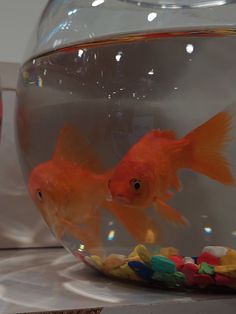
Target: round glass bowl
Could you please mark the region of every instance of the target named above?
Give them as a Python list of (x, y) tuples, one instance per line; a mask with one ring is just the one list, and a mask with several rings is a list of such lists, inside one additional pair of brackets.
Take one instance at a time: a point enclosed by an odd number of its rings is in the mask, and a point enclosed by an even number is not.
[(18, 86), (17, 131), (21, 162), (31, 196), (51, 230), (66, 248), (89, 265), (110, 276), (147, 283), (153, 286), (166, 287), (234, 288), (236, 284), (236, 254), (234, 250), (236, 238), (235, 209), (236, 196), (235, 191), (234, 168), (236, 149), (234, 126), (234, 105), (236, 97), (235, 25), (236, 1), (165, 1), (71, 0), (67, 1), (57, 0), (49, 2), (29, 43), (25, 60), (20, 70)]

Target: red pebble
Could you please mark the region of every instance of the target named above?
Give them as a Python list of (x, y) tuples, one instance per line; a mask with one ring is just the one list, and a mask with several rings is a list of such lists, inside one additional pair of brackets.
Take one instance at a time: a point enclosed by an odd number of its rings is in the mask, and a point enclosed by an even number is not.
[(176, 264), (176, 267), (178, 271), (181, 270), (181, 269), (184, 265), (183, 258), (180, 256), (176, 255), (172, 255), (167, 258), (169, 259)]
[(215, 283), (214, 279), (210, 276), (206, 274), (197, 274), (193, 275), (193, 280), (195, 285), (197, 285), (202, 288), (208, 287), (208, 286), (212, 285), (216, 284)]
[(197, 259), (197, 264), (199, 264), (199, 265), (203, 262), (205, 262), (209, 264), (210, 265), (211, 265), (215, 266), (220, 265), (220, 259), (211, 254), (207, 252), (205, 252), (201, 254)]
[(236, 286), (236, 280), (235, 278), (231, 278), (220, 274), (216, 274), (215, 277), (216, 285), (221, 286), (225, 286), (232, 287)]
[(187, 263), (186, 265), (185, 263), (181, 269), (181, 271), (186, 277), (186, 284), (191, 286), (195, 284), (194, 275), (196, 275), (199, 269), (197, 265), (195, 264)]

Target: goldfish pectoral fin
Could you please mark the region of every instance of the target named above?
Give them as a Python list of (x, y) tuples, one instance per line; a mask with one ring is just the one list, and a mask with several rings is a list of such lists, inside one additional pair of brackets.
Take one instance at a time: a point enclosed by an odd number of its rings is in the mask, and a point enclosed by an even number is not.
[(72, 124), (67, 123), (60, 131), (56, 144), (56, 146), (52, 158), (54, 160), (64, 160), (79, 164), (79, 165), (94, 171), (101, 172), (103, 171), (103, 168), (95, 153), (92, 149), (91, 145), (80, 135), (76, 128), (71, 125)]
[(172, 182), (172, 187), (178, 192), (182, 191), (182, 184), (178, 177), (176, 176), (178, 175), (175, 175)]
[(188, 226), (189, 224), (188, 220), (183, 216), (175, 209), (173, 208), (169, 205), (165, 203), (161, 200), (157, 199), (155, 199), (155, 203), (154, 201), (156, 211), (165, 218), (169, 221), (175, 224), (184, 226)]
[(113, 202), (106, 202), (105, 206), (124, 226), (132, 236), (137, 243), (142, 243), (157, 244), (160, 240), (160, 233), (153, 221), (145, 210), (146, 209), (130, 207)]
[(165, 201), (171, 199), (173, 197), (174, 193), (171, 191), (167, 191), (164, 196), (163, 198)]

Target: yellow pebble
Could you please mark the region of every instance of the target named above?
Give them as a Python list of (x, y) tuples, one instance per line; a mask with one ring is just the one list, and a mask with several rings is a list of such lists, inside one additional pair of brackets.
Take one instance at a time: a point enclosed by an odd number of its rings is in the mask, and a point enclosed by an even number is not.
[(228, 249), (228, 250), (226, 254), (226, 255), (221, 257), (220, 260), (221, 265), (236, 265), (236, 251), (232, 249)]
[(125, 257), (124, 255), (112, 254), (111, 253), (103, 262), (102, 267), (104, 271), (105, 272), (109, 272), (114, 269), (118, 268), (125, 263)]
[(125, 259), (126, 262), (135, 261), (143, 262), (143, 260), (138, 256), (132, 256), (134, 257), (129, 257)]
[(136, 248), (136, 251), (138, 255), (144, 263), (150, 263), (151, 258), (151, 254), (145, 246), (140, 244), (140, 246), (139, 244)]
[(125, 264), (120, 267), (111, 271), (109, 274), (113, 276), (118, 278), (132, 280), (141, 281), (141, 280), (136, 274), (128, 265), (129, 264)]
[(132, 258), (138, 256), (138, 253), (136, 251), (136, 246), (135, 248), (128, 256), (128, 258)]
[(236, 265), (226, 265), (222, 266), (215, 266), (215, 268), (214, 268), (216, 273), (219, 273), (227, 276), (232, 278), (236, 278)]
[(162, 248), (159, 253), (159, 254), (164, 256), (167, 257), (168, 257), (172, 255), (179, 255), (179, 252), (176, 248), (172, 247), (165, 247), (167, 248)]
[(85, 258), (87, 259), (85, 260), (89, 262), (98, 269), (100, 270), (102, 267), (102, 261), (101, 257), (94, 255), (90, 257)]

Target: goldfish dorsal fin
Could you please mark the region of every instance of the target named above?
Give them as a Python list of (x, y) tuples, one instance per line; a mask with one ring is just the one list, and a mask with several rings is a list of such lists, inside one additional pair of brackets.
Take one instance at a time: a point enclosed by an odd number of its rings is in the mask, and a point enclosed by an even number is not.
[(69, 161), (73, 163), (77, 163), (79, 166), (87, 168), (91, 170), (101, 172), (102, 168), (101, 164), (89, 144), (79, 133), (73, 126), (67, 123), (60, 131), (56, 144), (55, 150), (52, 157), (53, 160), (61, 160)]
[(160, 131), (162, 130), (156, 129), (158, 130), (153, 130), (153, 135), (156, 137), (170, 139), (176, 139), (176, 135), (174, 131), (168, 130)]

